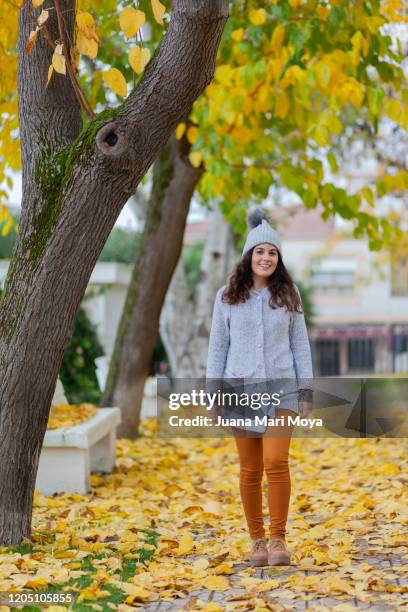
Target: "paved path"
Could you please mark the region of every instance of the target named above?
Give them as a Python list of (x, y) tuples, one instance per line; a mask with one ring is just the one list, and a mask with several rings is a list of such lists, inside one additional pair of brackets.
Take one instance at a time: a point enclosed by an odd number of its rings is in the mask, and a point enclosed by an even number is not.
[[(323, 596), (313, 592), (297, 591), (295, 587), (289, 588), (283, 586), (289, 576), (299, 572), (306, 576), (320, 575), (323, 579), (339, 573), (328, 570), (324, 572), (300, 570), (297, 566), (256, 568), (251, 576), (267, 580), (274, 579), (279, 580), (282, 586), (265, 593), (253, 594), (251, 598), (261, 597), (269, 603), (269, 609), (281, 612), (296, 610), (331, 610), (343, 603), (338, 612), (347, 612), (352, 609), (367, 610), (378, 612), (386, 612), (399, 609), (408, 609), (408, 593), (388, 593), (384, 591), (365, 591), (372, 599), (368, 603), (344, 593), (338, 593), (338, 596)], [(248, 598), (247, 591), (234, 585), (242, 578), (237, 574), (249, 567), (249, 563), (234, 564), (234, 574), (227, 576), (232, 586), (229, 591), (212, 591), (205, 589), (192, 592), (188, 598), (167, 601), (161, 600), (146, 605), (141, 609), (151, 612), (163, 612), (177, 610), (199, 609), (193, 604), (196, 597), (203, 601), (217, 603), (225, 610), (251, 610), (254, 606), (247, 600), (239, 599), (239, 595), (244, 595)], [(394, 572), (393, 567), (407, 567), (407, 551), (402, 547), (395, 548), (392, 554), (380, 554), (369, 549), (366, 538), (356, 538), (355, 542), (359, 548), (352, 556), (352, 564), (367, 563), (375, 569), (371, 570), (370, 574), (378, 570), (382, 573), (381, 578), (387, 585), (404, 586), (408, 588), (408, 578), (396, 577), (397, 572), (402, 577), (400, 571)], [(191, 555), (192, 563), (196, 557)], [(289, 545), (290, 550), (294, 550), (293, 546)]]

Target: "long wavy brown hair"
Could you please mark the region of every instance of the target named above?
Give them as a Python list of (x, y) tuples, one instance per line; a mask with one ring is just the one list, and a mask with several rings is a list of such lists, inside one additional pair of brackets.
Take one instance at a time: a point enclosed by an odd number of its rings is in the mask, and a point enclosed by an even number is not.
[[(285, 307), (288, 311), (302, 313), (303, 309), (300, 297), (290, 274), (284, 264), (280, 253), (278, 250), (278, 263), (276, 268), (272, 275), (267, 278), (267, 284), (270, 294), (269, 304), (272, 308)], [(231, 274), (228, 285), (224, 291), (222, 297), (222, 301), (231, 304), (235, 304), (246, 301), (250, 296), (250, 292), (253, 282), (253, 274), (251, 264), (252, 254), (255, 247), (252, 247), (242, 258), (237, 264)]]

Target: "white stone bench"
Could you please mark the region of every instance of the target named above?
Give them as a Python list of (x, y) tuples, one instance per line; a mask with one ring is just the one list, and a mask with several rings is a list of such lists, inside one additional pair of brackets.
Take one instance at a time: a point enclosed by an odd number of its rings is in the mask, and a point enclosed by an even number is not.
[(90, 471), (110, 473), (115, 463), (115, 450), (116, 428), (121, 422), (121, 413), (120, 408), (99, 408), (96, 415), (84, 423), (65, 429), (46, 430), (40, 458), (35, 488), (45, 495), (50, 495), (56, 492), (72, 492), (85, 493), (90, 490)]
[(148, 377), (145, 382), (144, 393), (141, 410), (140, 418), (143, 419), (147, 417), (157, 417), (157, 381), (156, 377)]

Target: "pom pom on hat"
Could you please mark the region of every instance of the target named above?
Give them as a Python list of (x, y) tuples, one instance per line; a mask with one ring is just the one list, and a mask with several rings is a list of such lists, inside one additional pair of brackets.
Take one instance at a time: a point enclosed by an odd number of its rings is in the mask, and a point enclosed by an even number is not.
[(248, 210), (247, 217), (247, 224), (249, 229), (252, 229), (256, 227), (261, 224), (264, 219), (268, 221), (267, 217), (263, 210), (259, 207), (253, 207)]
[(249, 232), (243, 249), (242, 256), (252, 248), (259, 244), (268, 243), (276, 246), (280, 253), (282, 254), (282, 249), (280, 237), (276, 231), (269, 223), (266, 215), (260, 207), (253, 207), (248, 211), (247, 220), (248, 227), (251, 228)]

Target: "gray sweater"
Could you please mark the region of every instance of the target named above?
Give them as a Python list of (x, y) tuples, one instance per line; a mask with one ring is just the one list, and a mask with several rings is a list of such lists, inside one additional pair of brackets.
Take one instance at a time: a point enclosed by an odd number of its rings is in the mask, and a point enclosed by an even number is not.
[[(251, 290), (250, 297), (246, 302), (232, 305), (222, 302), (221, 297), (226, 285), (218, 290), (215, 300), (209, 342), (206, 374), (206, 378), (226, 378), (245, 377), (256, 378), (284, 378), (309, 379), (313, 377), (311, 353), (307, 330), (303, 313), (288, 312), (284, 307), (273, 309), (268, 304), (270, 293), (267, 287), (259, 291)], [(301, 384), (306, 388), (310, 384)]]

